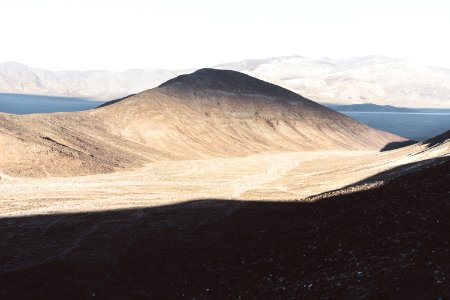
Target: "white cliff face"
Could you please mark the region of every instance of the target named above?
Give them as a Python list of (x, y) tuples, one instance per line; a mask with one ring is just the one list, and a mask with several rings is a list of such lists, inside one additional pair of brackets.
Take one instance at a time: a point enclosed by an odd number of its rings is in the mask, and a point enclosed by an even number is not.
[[(370, 103), (408, 107), (425, 107), (450, 108), (450, 70), (414, 64), (403, 60), (379, 56), (339, 59), (324, 58), (315, 60), (298, 56), (293, 56), (256, 60), (249, 60), (216, 66), (216, 68), (236, 70), (290, 89), (314, 101), (321, 102), (350, 104), (355, 103)], [(152, 88), (178, 75), (190, 72), (192, 70), (133, 69), (122, 72), (100, 71), (52, 71), (28, 67), (21, 64), (8, 62), (0, 64), (0, 92), (73, 96), (104, 100), (111, 100)]]

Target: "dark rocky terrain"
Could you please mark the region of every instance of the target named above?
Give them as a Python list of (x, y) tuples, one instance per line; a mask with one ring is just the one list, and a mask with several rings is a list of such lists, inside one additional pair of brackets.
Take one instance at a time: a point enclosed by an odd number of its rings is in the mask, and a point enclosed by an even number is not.
[[(450, 227), (450, 160), (446, 157), (429, 162), (425, 168), (416, 168), (371, 189), (357, 186), (317, 196), (301, 202), (272, 202), (217, 200), (205, 200), (152, 208), (73, 214), (5, 218), (0, 220), (1, 261), (6, 262), (13, 257), (29, 258), (38, 253), (59, 253), (26, 266), (2, 263), (0, 271), (0, 297), (4, 299), (253, 299), (445, 299), (450, 297), (450, 243), (448, 231)], [(11, 236), (17, 242), (11, 243)]]

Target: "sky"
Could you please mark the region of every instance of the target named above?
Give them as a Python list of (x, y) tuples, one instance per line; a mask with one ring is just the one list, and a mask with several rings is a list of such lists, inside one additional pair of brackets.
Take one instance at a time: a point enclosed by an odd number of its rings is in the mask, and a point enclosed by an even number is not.
[(98, 69), (119, 71), (134, 68), (160, 68), (175, 69), (209, 67), (222, 63), (257, 58), (298, 55), (314, 58), (327, 57), (336, 58), (371, 55), (383, 55), (401, 58), (422, 64), (450, 68), (450, 42), (447, 35), (450, 25), (450, 0), (409, 1), (395, 0), (360, 1), (352, 0), (293, 0), (259, 1), (231, 0), (224, 1), (202, 0), (125, 0), (0, 0), (0, 62), (9, 61), (21, 62), (30, 66), (58, 70), (73, 69), (77, 70)]

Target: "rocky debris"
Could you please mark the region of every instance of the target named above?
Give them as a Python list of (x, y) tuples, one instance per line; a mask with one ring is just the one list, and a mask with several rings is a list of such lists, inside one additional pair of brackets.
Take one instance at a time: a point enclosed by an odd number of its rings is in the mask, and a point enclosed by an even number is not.
[[(3, 265), (20, 249), (29, 248), (30, 253), (45, 253), (46, 249), (60, 249), (64, 256), (46, 257), (32, 264), (10, 269), (0, 268), (0, 297), (21, 299), (42, 298), (87, 298), (94, 294), (97, 299), (125, 298), (132, 299), (211, 299), (221, 298), (242, 299), (321, 299), (342, 298), (367, 299), (404, 298), (445, 299), (450, 297), (450, 242), (448, 236), (450, 210), (449, 191), (450, 159), (386, 181), (382, 185), (329, 196), (325, 194), (305, 202), (273, 202), (212, 200), (142, 209), (137, 213), (134, 209), (117, 211), (77, 214), (20, 217), (0, 220), (0, 243)], [(13, 246), (6, 241), (17, 241)]]

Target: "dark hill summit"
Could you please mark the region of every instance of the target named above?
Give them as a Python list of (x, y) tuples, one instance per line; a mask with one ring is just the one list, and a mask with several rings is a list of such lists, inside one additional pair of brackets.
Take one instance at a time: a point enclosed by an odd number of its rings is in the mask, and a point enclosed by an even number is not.
[[(228, 92), (247, 93), (252, 93), (263, 94), (269, 96), (280, 97), (280, 99), (291, 98), (298, 98), (299, 95), (289, 90), (273, 84), (236, 71), (228, 70), (220, 70), (208, 68), (204, 68), (196, 71), (190, 74), (182, 75), (176, 77), (160, 85), (159, 87), (184, 88), (195, 90), (195, 89), (202, 90), (208, 89), (211, 90), (219, 90)], [(307, 99), (302, 97), (302, 99), (307, 100)]]
[(165, 152), (184, 149), (183, 155), (194, 150), (196, 155), (247, 155), (251, 153), (269, 151), (291, 151), (324, 149), (379, 149), (393, 141), (402, 141), (403, 139), (385, 132), (375, 130), (348, 117), (283, 88), (236, 71), (207, 69), (202, 69), (190, 74), (178, 76), (155, 88), (127, 98), (101, 109), (96, 110), (96, 114), (115, 116), (113, 128), (121, 128), (122, 135), (131, 140), (154, 146), (171, 142), (163, 147)]

